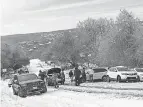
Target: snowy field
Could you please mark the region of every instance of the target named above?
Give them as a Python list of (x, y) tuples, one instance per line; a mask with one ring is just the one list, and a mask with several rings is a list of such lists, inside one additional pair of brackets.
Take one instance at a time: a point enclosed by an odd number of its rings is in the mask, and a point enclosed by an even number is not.
[[(48, 89), (47, 93), (41, 95), (37, 95), (29, 96), (25, 98), (21, 98), (14, 95), (13, 96), (12, 89), (7, 86), (7, 82), (1, 81), (0, 84), (2, 86), (1, 89), (1, 106), (4, 107), (82, 107), (80, 106), (85, 107), (125, 107), (127, 106), (132, 107), (136, 107), (142, 105), (143, 99), (143, 95), (142, 97), (132, 96), (124, 96), (119, 94), (97, 93), (93, 93), (81, 92), (65, 90), (62, 88), (63, 86), (59, 89), (55, 89), (51, 87), (48, 87)], [(74, 88), (76, 86), (71, 86), (71, 88)]]
[[(56, 89), (52, 87), (47, 87), (48, 92), (40, 95), (35, 95), (29, 96), (25, 98), (21, 98), (15, 95), (13, 95), (12, 88), (8, 88), (8, 80), (6, 81), (0, 81), (1, 91), (1, 107), (138, 107), (142, 105), (143, 103), (143, 82), (135, 83), (118, 83), (114, 82), (108, 83), (104, 82), (84, 83), (80, 85), (82, 86), (74, 86), (74, 83), (70, 83), (69, 80), (67, 73), (66, 74), (66, 85), (60, 85), (60, 89)], [(37, 60), (32, 60), (30, 63), (29, 68), (30, 72), (34, 72), (34, 73), (38, 74), (39, 69), (46, 69), (51, 68), (44, 65), (45, 64)], [(39, 63), (46, 67), (39, 67)]]

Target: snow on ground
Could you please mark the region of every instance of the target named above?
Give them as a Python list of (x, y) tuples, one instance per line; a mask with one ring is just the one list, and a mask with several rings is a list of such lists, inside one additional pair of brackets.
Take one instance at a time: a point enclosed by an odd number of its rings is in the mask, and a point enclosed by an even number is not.
[[(140, 106), (142, 105), (143, 97), (143, 90), (139, 90), (137, 89), (142, 89), (143, 83), (118, 83), (114, 82), (108, 83), (99, 82), (91, 83), (84, 83), (80, 85), (82, 86), (76, 87), (78, 86), (73, 86), (73, 83), (69, 85), (71, 85), (72, 86), (64, 85), (66, 86), (61, 85), (59, 89), (55, 89), (52, 87), (47, 87), (48, 91), (45, 93), (41, 95), (37, 95), (29, 96), (25, 98), (21, 98), (17, 96), (13, 95), (12, 88), (8, 88), (8, 80), (6, 81), (0, 81), (1, 91), (1, 106), (4, 107), (81, 107), (79, 106), (86, 107), (127, 107), (127, 106), (131, 107)], [(39, 60), (35, 59), (30, 61), (30, 63), (29, 68), (30, 72), (38, 73), (40, 69), (42, 70), (47, 69), (52, 67), (48, 66), (45, 66), (45, 64)], [(68, 72), (66, 72), (66, 82), (70, 84), (70, 80), (68, 76)], [(129, 88), (129, 90), (121, 90), (121, 88)], [(41, 66), (43, 67), (39, 66), (39, 62)], [(130, 89), (135, 88), (132, 90)], [(106, 88), (108, 89), (103, 89)]]
[(1, 81), (0, 84), (2, 86), (1, 97), (1, 106), (4, 107), (81, 107), (79, 106), (86, 107), (127, 107), (125, 106), (133, 107), (141, 105), (142, 105), (143, 98), (131, 97), (133, 98), (127, 97), (121, 97), (113, 94), (97, 93), (92, 93), (80, 92), (68, 91), (59, 89), (55, 89), (51, 87), (49, 87), (47, 93), (41, 95), (37, 95), (29, 96), (25, 98), (21, 98), (16, 96), (12, 94), (12, 89), (7, 86), (7, 82), (5, 82)]
[(92, 87), (101, 88), (101, 87), (105, 88), (120, 89), (126, 89), (139, 90), (143, 90), (143, 82), (135, 82), (129, 83), (123, 82), (125, 83), (112, 82), (108, 83), (110, 82), (95, 82), (93, 83), (85, 83), (81, 84), (81, 86), (85, 86)]

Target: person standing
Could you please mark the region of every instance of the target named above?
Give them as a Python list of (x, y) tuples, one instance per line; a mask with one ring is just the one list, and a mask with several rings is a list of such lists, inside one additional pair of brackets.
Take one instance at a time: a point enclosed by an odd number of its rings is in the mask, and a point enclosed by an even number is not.
[(75, 85), (78, 86), (80, 85), (80, 80), (81, 72), (78, 68), (78, 64), (77, 66), (76, 64), (74, 72), (75, 80)]
[(61, 84), (64, 85), (65, 79), (65, 75), (63, 70), (62, 68), (61, 75)]
[(69, 75), (71, 82), (73, 81), (73, 74), (72, 70), (70, 70)]
[(44, 73), (44, 71), (43, 73), (40, 69), (38, 77), (39, 75), (40, 79), (44, 81), (44, 80), (46, 76)]
[(86, 82), (86, 77), (85, 68), (83, 68), (82, 73), (82, 82)]
[(55, 88), (58, 88), (59, 87), (58, 80), (58, 74), (54, 72), (52, 76), (53, 81)]

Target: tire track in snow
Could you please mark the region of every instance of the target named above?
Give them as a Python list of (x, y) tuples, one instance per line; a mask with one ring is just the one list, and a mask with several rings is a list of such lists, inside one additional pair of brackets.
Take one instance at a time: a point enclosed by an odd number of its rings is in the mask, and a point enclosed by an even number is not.
[(67, 86), (60, 86), (59, 90), (60, 89), (72, 91), (79, 92), (94, 93), (98, 94), (96, 93), (101, 94), (101, 93), (108, 94), (113, 94), (118, 95), (122, 97), (134, 97), (143, 98), (143, 90), (138, 90), (140, 91), (136, 90), (114, 90), (110, 89), (98, 88), (93, 87), (79, 86), (71, 86), (65, 85)]

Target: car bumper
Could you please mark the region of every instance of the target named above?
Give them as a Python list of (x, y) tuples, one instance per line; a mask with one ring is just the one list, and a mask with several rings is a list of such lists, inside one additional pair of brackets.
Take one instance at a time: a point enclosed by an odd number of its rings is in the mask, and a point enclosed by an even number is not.
[(126, 76), (121, 76), (121, 80), (132, 80), (130, 81), (134, 80), (137, 80), (137, 76), (128, 76), (124, 75)]
[(39, 89), (32, 89), (27, 91), (27, 94), (31, 94), (43, 92), (41, 91), (45, 90), (41, 88)]

